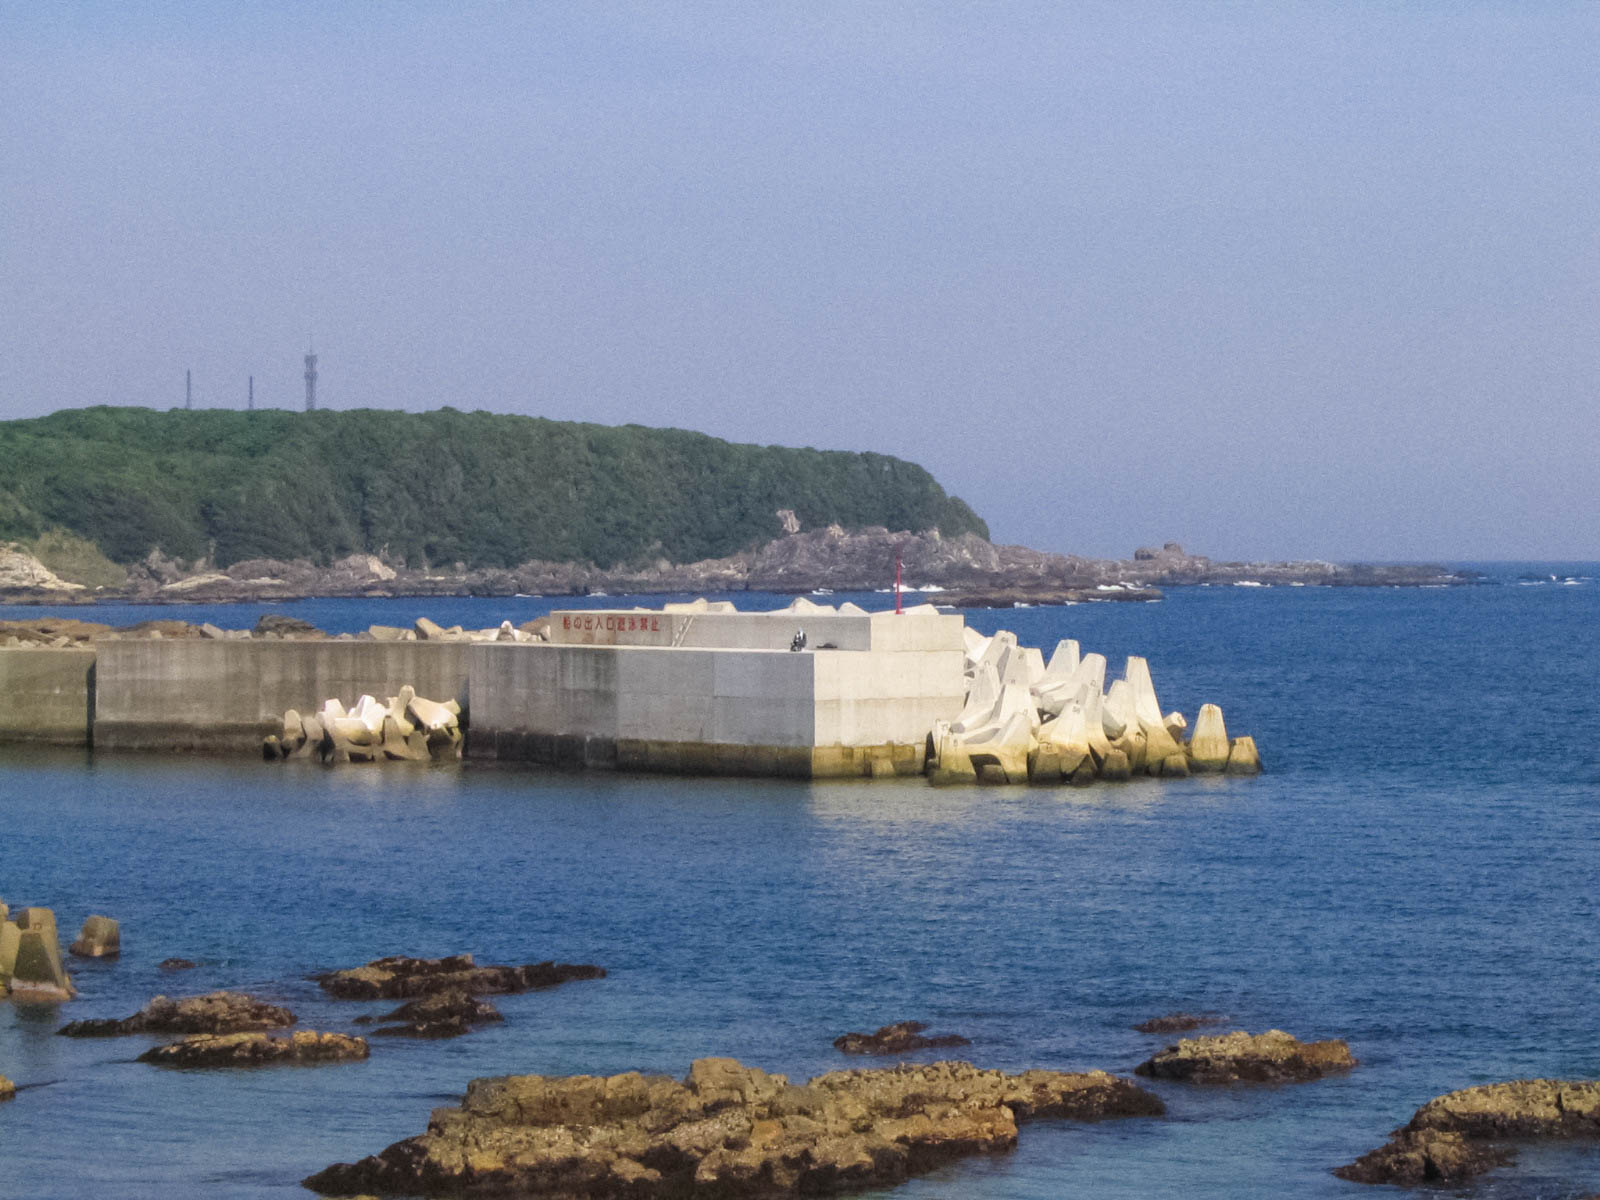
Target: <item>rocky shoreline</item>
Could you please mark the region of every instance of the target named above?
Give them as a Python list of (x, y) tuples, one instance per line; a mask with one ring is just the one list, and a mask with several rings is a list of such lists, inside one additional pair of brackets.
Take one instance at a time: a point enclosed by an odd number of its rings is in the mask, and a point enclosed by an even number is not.
[(255, 559), (220, 567), (204, 559), (183, 563), (155, 551), (129, 569), (123, 585), (91, 589), (64, 579), (16, 548), (0, 547), (10, 569), (0, 570), (0, 602), (20, 604), (169, 604), (265, 602), (322, 597), (394, 597), (700, 593), (754, 591), (786, 593), (883, 590), (892, 582), (898, 558), (907, 588), (940, 588), (943, 603), (972, 607), (1160, 599), (1159, 588), (1170, 586), (1446, 586), (1475, 582), (1473, 576), (1430, 565), (1344, 565), (1325, 562), (1217, 562), (1170, 543), (1159, 549), (1142, 548), (1127, 560), (1092, 559), (991, 543), (973, 533), (947, 539), (935, 531), (914, 533), (875, 528), (852, 532), (832, 527), (791, 534), (741, 554), (687, 564), (658, 563), (604, 568), (582, 563), (530, 562), (514, 568), (470, 568), (463, 563), (421, 568), (392, 563), (372, 554), (353, 554), (324, 567), (305, 560)]

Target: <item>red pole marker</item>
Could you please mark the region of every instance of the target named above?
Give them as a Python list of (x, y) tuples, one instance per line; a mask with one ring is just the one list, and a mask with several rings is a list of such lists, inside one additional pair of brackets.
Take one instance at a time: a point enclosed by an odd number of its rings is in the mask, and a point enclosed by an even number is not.
[(895, 611), (897, 615), (902, 613), (901, 589), (902, 583), (902, 560), (897, 557), (896, 568), (895, 591)]

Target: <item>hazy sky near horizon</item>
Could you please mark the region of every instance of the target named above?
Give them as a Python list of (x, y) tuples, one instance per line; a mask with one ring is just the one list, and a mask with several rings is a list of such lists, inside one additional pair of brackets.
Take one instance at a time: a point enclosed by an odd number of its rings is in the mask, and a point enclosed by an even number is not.
[(192, 367), (197, 405), (243, 407), (251, 373), (259, 406), (302, 406), (301, 355), (314, 334), (326, 407), (463, 408), (692, 428), (735, 440), (888, 452), (920, 462), (988, 519), (996, 540), (1118, 557), (1169, 538), (1216, 557), (1600, 559), (1600, 422), (1594, 407), (1600, 352), (1600, 5), (1586, 3), (356, 4), (38, 4), (0, 0), (0, 418), (97, 403), (179, 406)]

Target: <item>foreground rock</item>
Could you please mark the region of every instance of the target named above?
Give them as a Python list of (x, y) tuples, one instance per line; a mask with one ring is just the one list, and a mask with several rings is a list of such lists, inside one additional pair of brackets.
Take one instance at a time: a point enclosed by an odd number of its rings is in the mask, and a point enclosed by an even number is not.
[(1458, 1182), (1514, 1160), (1515, 1150), (1501, 1143), (1546, 1139), (1600, 1139), (1600, 1082), (1535, 1079), (1482, 1085), (1445, 1094), (1421, 1106), (1406, 1125), (1395, 1131), (1388, 1143), (1333, 1171), (1341, 1178), (1361, 1183), (1409, 1185)]
[(1182, 1032), (1220, 1023), (1223, 1018), (1213, 1015), (1186, 1013), (1175, 1013), (1149, 1019), (1131, 1027), (1137, 1032), (1148, 1034), (1160, 1034)]
[(479, 1024), (503, 1021), (503, 1015), (490, 1003), (459, 989), (431, 994), (407, 1003), (376, 1019), (381, 1022), (397, 1021), (402, 1024), (384, 1025), (372, 1031), (374, 1036), (410, 1037), (424, 1039), (438, 1039), (459, 1036)]
[(0, 1102), (2, 1102), (13, 1099), (16, 1091), (15, 1085), (8, 1079), (4, 1076), (0, 1076)]
[(120, 928), (117, 920), (104, 916), (91, 916), (85, 920), (78, 938), (69, 948), (69, 953), (79, 958), (120, 957)]
[(176, 1068), (228, 1068), (291, 1064), (308, 1065), (335, 1062), (365, 1060), (369, 1055), (369, 1046), (363, 1038), (336, 1033), (302, 1031), (286, 1036), (272, 1036), (262, 1033), (240, 1033), (221, 1035), (194, 1035), (172, 1044), (156, 1047), (139, 1056), (138, 1061)]
[(313, 977), (325, 991), (339, 998), (357, 1000), (384, 999), (406, 999), (448, 991), (459, 991), (471, 994), (508, 994), (552, 987), (569, 981), (603, 978), (606, 970), (594, 965), (543, 962), (518, 966), (476, 966), (471, 953), (436, 959), (422, 959), (399, 956), (377, 959), (361, 967), (334, 971)]
[(885, 1026), (870, 1034), (854, 1032), (847, 1033), (835, 1039), (832, 1044), (843, 1053), (855, 1055), (880, 1055), (901, 1054), (924, 1049), (965, 1046), (970, 1044), (970, 1039), (954, 1034), (931, 1037), (921, 1036), (927, 1026), (924, 1022), (906, 1021)]
[(281, 1028), (293, 1025), (297, 1019), (291, 1011), (244, 994), (218, 991), (206, 995), (176, 999), (158, 995), (138, 1013), (123, 1019), (97, 1019), (73, 1021), (58, 1031), (60, 1035), (71, 1037), (106, 1037), (145, 1033), (164, 1034), (225, 1034)]
[(1181, 1040), (1135, 1068), (1136, 1075), (1203, 1084), (1303, 1082), (1352, 1068), (1357, 1062), (1342, 1039), (1305, 1043), (1279, 1029), (1254, 1036), (1242, 1031), (1222, 1035)]
[(729, 1059), (696, 1060), (683, 1084), (664, 1076), (565, 1077), (517, 1076), (473, 1080), (460, 1108), (435, 1110), (427, 1132), (354, 1164), (335, 1165), (303, 1181), (324, 1194), (495, 1195), (651, 1198), (819, 1195), (891, 1185), (965, 1156), (1007, 1150), (1016, 1144), (1018, 1120), (1057, 1117), (1084, 1120), (1161, 1114), (1160, 1099), (1103, 1071), (1077, 1075), (1035, 1070), (1014, 1077), (958, 1062), (829, 1073), (800, 1086)]

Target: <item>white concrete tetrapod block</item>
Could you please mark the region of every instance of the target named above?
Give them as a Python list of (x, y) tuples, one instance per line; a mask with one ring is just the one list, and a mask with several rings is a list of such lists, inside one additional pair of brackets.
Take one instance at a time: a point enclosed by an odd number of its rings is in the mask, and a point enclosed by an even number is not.
[(1205, 704), (1200, 708), (1189, 744), (1188, 751), (1192, 769), (1197, 772), (1215, 773), (1224, 771), (1228, 762), (1230, 746), (1222, 711), (1216, 704)]
[(1022, 681), (1030, 688), (1038, 686), (1045, 676), (1046, 667), (1042, 652), (1037, 647), (1022, 647), (1020, 651), (1020, 661), (1023, 677)]
[(840, 604), (837, 611), (841, 615), (849, 615), (862, 616), (867, 615), (866, 610), (857, 605), (852, 602), (847, 601)]
[(1132, 770), (1129, 761), (1123, 751), (1113, 747), (1108, 753), (1099, 770), (1099, 778), (1109, 781), (1126, 781), (1131, 778)]
[(353, 713), (354, 718), (364, 723), (375, 738), (381, 736), (384, 720), (387, 715), (387, 708), (375, 698), (369, 695), (362, 695), (358, 700)]
[(1182, 743), (1187, 732), (1187, 720), (1181, 712), (1175, 710), (1165, 716), (1163, 723), (1169, 735), (1177, 742)]
[(1139, 728), (1144, 740), (1145, 756), (1145, 769), (1152, 775), (1162, 773), (1162, 765), (1170, 757), (1184, 755), (1184, 749), (1168, 732), (1163, 722), (1149, 723), (1140, 716), (1139, 721)]
[(1104, 723), (1104, 699), (1098, 682), (1089, 679), (1080, 685), (1078, 695), (1073, 702), (1082, 709), (1085, 737), (1097, 762), (1103, 761), (1110, 748), (1110, 741), (1106, 735)]
[(100, 958), (120, 957), (120, 923), (115, 919), (94, 914), (84, 921), (78, 938), (69, 948), (69, 954), (79, 957)]
[(952, 731), (959, 735), (995, 721), (1001, 691), (997, 674), (992, 664), (981, 661), (961, 712), (951, 724)]
[(1043, 682), (1064, 684), (1070, 681), (1078, 669), (1081, 658), (1079, 643), (1073, 639), (1061, 639), (1051, 655), (1047, 665)]
[(963, 747), (971, 760), (980, 782), (1020, 784), (1028, 781), (1028, 756), (1035, 743), (1032, 737), (1028, 718), (1025, 713), (1016, 713), (987, 740), (980, 744), (964, 743)]
[(513, 642), (517, 641), (517, 631), (509, 620), (503, 620), (496, 634), (496, 640), (504, 642)]
[(352, 752), (357, 748), (369, 747), (379, 741), (382, 726), (380, 721), (378, 732), (374, 732), (366, 722), (356, 717), (345, 716), (332, 719), (329, 727), (339, 748)]
[(280, 742), (286, 753), (295, 750), (303, 743), (305, 736), (302, 716), (297, 710), (291, 709), (286, 711), (283, 718)]
[(313, 715), (304, 719), (303, 724), (304, 738), (300, 746), (292, 753), (291, 757), (300, 758), (309, 758), (319, 756), (326, 738), (322, 720), (319, 716)]
[(1132, 691), (1125, 679), (1114, 680), (1106, 695), (1102, 708), (1103, 726), (1107, 738), (1114, 742), (1125, 734), (1130, 727), (1137, 728), (1133, 707)]
[(969, 755), (962, 749), (951, 747), (939, 756), (938, 764), (927, 771), (929, 782), (935, 785), (968, 784), (976, 782), (977, 774)]
[(457, 714), (452, 712), (446, 705), (416, 695), (406, 709), (408, 717), (423, 729), (431, 732), (452, 727), (456, 724)]
[(975, 666), (983, 657), (991, 640), (969, 626), (963, 625), (962, 629), (963, 645), (966, 663), (969, 668)]
[(330, 698), (324, 702), (321, 712), (325, 727), (330, 720), (344, 717), (348, 715), (342, 703), (336, 698)]
[(1253, 736), (1246, 735), (1233, 739), (1225, 773), (1232, 775), (1252, 775), (1259, 774), (1262, 768), (1258, 750)]
[(1124, 676), (1133, 694), (1134, 712), (1142, 726), (1162, 726), (1163, 718), (1151, 676), (1147, 660), (1141, 656), (1129, 656), (1125, 662)]
[(445, 640), (446, 632), (440, 625), (425, 617), (418, 617), (414, 623), (414, 631), (418, 640)]

